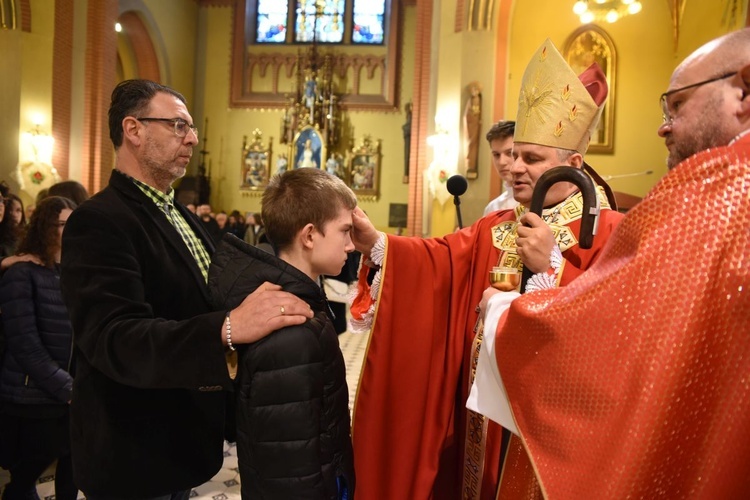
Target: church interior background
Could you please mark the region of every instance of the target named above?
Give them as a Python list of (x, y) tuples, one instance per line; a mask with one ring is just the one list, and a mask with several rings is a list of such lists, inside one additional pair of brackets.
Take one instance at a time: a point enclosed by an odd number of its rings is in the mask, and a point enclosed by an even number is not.
[[(456, 228), (456, 212), (444, 182), (458, 172), (469, 179), (461, 205), (465, 225), (478, 219), (488, 201), (500, 194), (501, 182), (491, 166), (490, 151), (483, 134), (498, 120), (515, 118), (522, 74), (531, 55), (548, 36), (578, 71), (596, 59), (608, 75), (611, 93), (603, 118), (586, 158), (612, 186), (625, 208), (644, 196), (666, 172), (666, 148), (655, 132), (662, 121), (659, 99), (676, 64), (700, 45), (724, 33), (750, 25), (747, 0), (341, 0), (0, 0), (0, 177), (29, 205), (38, 191), (61, 179), (77, 179), (93, 194), (105, 186), (115, 159), (106, 124), (111, 89), (123, 79), (146, 78), (171, 86), (184, 94), (200, 136), (186, 177), (176, 188), (180, 201), (209, 201), (215, 210), (258, 212), (264, 187), (273, 173), (300, 167), (324, 168), (348, 182), (378, 230), (421, 236), (441, 236)], [(196, 498), (238, 498), (236, 451), (227, 443), (224, 467), (215, 478), (192, 492)], [(347, 364), (347, 381), (353, 402), (368, 336), (345, 334), (339, 339)], [(53, 479), (48, 470), (37, 489), (42, 497), (52, 499)], [(8, 479), (0, 472), (0, 487)]]
[[(486, 203), (500, 192), (501, 184), (492, 168), (484, 133), (498, 119), (514, 119), (523, 69), (536, 48), (549, 36), (574, 67), (596, 60), (604, 65), (612, 89), (603, 120), (586, 158), (620, 193), (625, 206), (644, 195), (666, 172), (666, 148), (655, 132), (662, 120), (658, 97), (667, 88), (673, 67), (696, 47), (717, 36), (749, 24), (748, 0), (625, 0), (589, 0), (185, 0), (1, 0), (0, 148), (0, 176), (30, 204), (39, 190), (58, 179), (78, 179), (93, 193), (105, 186), (114, 160), (106, 119), (111, 90), (121, 79), (148, 78), (170, 86), (184, 94), (201, 137), (185, 179), (177, 188), (182, 202), (208, 195), (214, 209), (259, 212), (263, 187), (273, 173), (302, 166), (324, 168), (344, 179), (357, 193), (360, 204), (380, 230), (421, 236), (444, 235), (455, 227), (455, 209), (445, 189), (445, 179), (456, 172), (468, 176), (469, 187), (460, 204), (466, 225), (479, 218)], [(580, 18), (584, 3), (602, 12), (592, 19)], [(468, 132), (479, 128), (479, 140), (472, 142)], [(618, 9), (619, 18), (612, 22), (612, 9)]]

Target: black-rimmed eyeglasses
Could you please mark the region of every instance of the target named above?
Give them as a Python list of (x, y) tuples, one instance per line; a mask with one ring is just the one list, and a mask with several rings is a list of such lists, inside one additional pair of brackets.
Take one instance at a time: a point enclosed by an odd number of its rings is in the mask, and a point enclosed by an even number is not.
[(660, 102), (662, 109), (663, 124), (671, 124), (674, 119), (670, 110), (674, 107), (668, 98), (677, 93), (686, 90), (729, 78), (737, 74), (738, 72), (734, 71), (703, 81), (675, 89), (669, 91), (660, 95)]
[(144, 117), (142, 118), (135, 118), (139, 121), (143, 122), (156, 121), (170, 123), (173, 125), (175, 135), (182, 138), (187, 135), (189, 130), (192, 130), (197, 139), (198, 136), (198, 128), (181, 118), (164, 118)]

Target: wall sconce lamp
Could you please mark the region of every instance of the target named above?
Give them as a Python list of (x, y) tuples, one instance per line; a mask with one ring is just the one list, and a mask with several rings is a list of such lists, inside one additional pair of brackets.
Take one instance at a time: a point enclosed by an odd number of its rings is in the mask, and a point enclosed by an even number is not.
[(52, 154), (54, 143), (54, 138), (50, 135), (43, 132), (39, 123), (36, 123), (31, 130), (25, 132), (21, 135), (20, 148), (20, 155), (21, 161), (28, 161), (36, 163), (52, 164)]
[(457, 173), (457, 163), (458, 139), (454, 136), (438, 122), (436, 125), (436, 130), (434, 134), (427, 137), (427, 143), (433, 151), (433, 160), (425, 171), (428, 189), (431, 196), (438, 200), (441, 205), (445, 204), (451, 197), (447, 190), (446, 185), (447, 179), (452, 175)]

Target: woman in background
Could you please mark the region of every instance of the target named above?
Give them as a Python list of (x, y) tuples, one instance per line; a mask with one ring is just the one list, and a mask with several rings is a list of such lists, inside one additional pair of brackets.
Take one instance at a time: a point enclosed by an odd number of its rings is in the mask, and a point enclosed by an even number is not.
[(47, 196), (61, 196), (72, 200), (76, 205), (80, 205), (90, 197), (88, 192), (84, 186), (80, 182), (73, 180), (65, 180), (57, 183), (51, 186), (48, 191)]
[(6, 349), (0, 374), (0, 465), (10, 471), (11, 480), (3, 492), (2, 500), (36, 499), (35, 481), (54, 460), (58, 460), (55, 476), (55, 494), (57, 499), (65, 500), (77, 498), (77, 488), (73, 484), (68, 425), (69, 402), (71, 397), (73, 362), (73, 333), (61, 292), (59, 278), (62, 232), (68, 217), (76, 205), (71, 200), (61, 197), (48, 197), (40, 203), (33, 214), (26, 234), (18, 248), (19, 253), (35, 256), (41, 264), (24, 262), (13, 264), (0, 279), (0, 305), (6, 340)]
[(2, 202), (4, 214), (0, 214), (0, 274), (9, 267), (17, 262), (28, 261), (38, 262), (35, 256), (23, 254), (17, 255), (16, 251), (26, 228), (26, 219), (22, 201), (17, 195), (7, 192), (4, 196), (0, 196)]
[(25, 213), (21, 199), (16, 195), (12, 193), (8, 193), (4, 198), (4, 215), (0, 224), (0, 258), (14, 255), (21, 239), (26, 225)]

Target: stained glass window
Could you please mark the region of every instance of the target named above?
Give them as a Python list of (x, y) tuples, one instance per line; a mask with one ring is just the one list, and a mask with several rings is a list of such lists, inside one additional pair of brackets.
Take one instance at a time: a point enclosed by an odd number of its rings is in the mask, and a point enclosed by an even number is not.
[(298, 0), (296, 9), (295, 42), (313, 42), (313, 32), (317, 41), (325, 43), (339, 43), (343, 41), (345, 10), (345, 0)]
[(353, 18), (352, 43), (359, 44), (382, 44), (384, 40), (384, 26), (385, 0), (354, 0), (353, 7)]
[(287, 35), (288, 9), (287, 2), (276, 0), (258, 0), (257, 7), (256, 42), (261, 43), (284, 43)]

